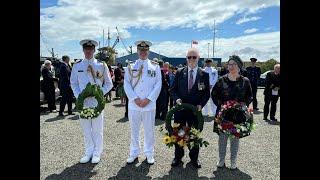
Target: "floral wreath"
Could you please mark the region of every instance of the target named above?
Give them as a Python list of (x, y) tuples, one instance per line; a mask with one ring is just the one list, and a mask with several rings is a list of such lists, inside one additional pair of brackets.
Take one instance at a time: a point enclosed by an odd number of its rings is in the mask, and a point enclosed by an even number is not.
[[(98, 117), (101, 113), (105, 106), (106, 102), (105, 98), (104, 97), (103, 92), (100, 87), (96, 84), (87, 83), (86, 87), (80, 94), (76, 102), (76, 109), (80, 111), (80, 117), (84, 119), (92, 119)], [(97, 100), (98, 104), (97, 106), (93, 108), (89, 107), (85, 107), (84, 109), (84, 100), (89, 97), (93, 97)]]
[(220, 133), (224, 133), (230, 138), (242, 138), (250, 135), (251, 131), (255, 129), (255, 124), (253, 120), (253, 115), (251, 110), (249, 110), (245, 103), (236, 101), (230, 100), (221, 105), (221, 109), (214, 122), (214, 130), (212, 131), (216, 132), (219, 136)]
[(203, 130), (204, 119), (201, 111), (198, 111), (197, 107), (191, 104), (185, 103), (183, 103), (179, 104), (178, 102), (178, 104), (169, 110), (166, 117), (165, 122), (167, 130), (169, 128), (171, 128), (172, 130), (171, 122), (173, 118), (172, 118), (175, 112), (185, 109), (191, 110), (196, 117), (197, 117), (198, 123), (197, 129), (201, 131)]
[[(202, 112), (197, 110), (197, 107), (190, 104), (184, 103), (180, 103), (182, 104), (178, 104), (172, 108), (171, 108), (166, 117), (165, 124), (165, 126), (168, 131), (169, 132), (164, 133), (163, 143), (167, 145), (165, 146), (171, 147), (175, 144), (179, 145), (181, 147), (189, 147), (190, 149), (196, 147), (201, 147), (204, 145), (206, 148), (209, 144), (208, 142), (203, 140), (201, 136), (201, 132), (203, 128), (203, 124), (204, 122), (202, 114)], [(192, 111), (196, 116), (198, 120), (198, 125), (195, 126), (197, 127), (187, 127), (185, 126), (181, 127), (180, 124), (174, 123), (172, 127), (171, 123), (172, 119), (174, 113), (183, 109), (187, 109)], [(163, 129), (161, 126), (160, 130), (162, 133)]]

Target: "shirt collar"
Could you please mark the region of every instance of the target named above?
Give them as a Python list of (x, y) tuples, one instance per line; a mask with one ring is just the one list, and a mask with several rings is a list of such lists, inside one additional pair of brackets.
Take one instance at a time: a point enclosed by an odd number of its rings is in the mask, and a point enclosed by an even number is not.
[(88, 59), (84, 58), (84, 61), (88, 63), (93, 62), (95, 62), (95, 58), (94, 57), (90, 59)]
[[(196, 67), (192, 69), (194, 73), (195, 71), (196, 73), (196, 71), (198, 67), (197, 65)], [(188, 65), (188, 73), (191, 69)]]
[(147, 65), (146, 64), (148, 63), (149, 59), (143, 60), (139, 59), (137, 60), (139, 64)]

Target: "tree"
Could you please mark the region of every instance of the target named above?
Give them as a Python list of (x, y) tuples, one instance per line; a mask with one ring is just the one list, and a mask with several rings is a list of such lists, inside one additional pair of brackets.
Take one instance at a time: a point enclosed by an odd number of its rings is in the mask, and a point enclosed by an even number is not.
[(95, 56), (95, 58), (105, 62), (106, 64), (110, 65), (114, 65), (115, 63), (115, 53), (116, 53), (114, 49), (110, 47), (104, 47), (97, 50), (99, 51)]
[(262, 64), (260, 68), (261, 68), (261, 73), (263, 73), (267, 71), (272, 70), (274, 69), (274, 65), (278, 63), (280, 63), (274, 59), (269, 59), (271, 60), (268, 60), (264, 63)]

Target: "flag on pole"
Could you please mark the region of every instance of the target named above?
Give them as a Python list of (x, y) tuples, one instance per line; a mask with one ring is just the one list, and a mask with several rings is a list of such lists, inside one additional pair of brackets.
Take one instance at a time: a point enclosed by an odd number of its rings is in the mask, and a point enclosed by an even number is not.
[(198, 41), (192, 40), (191, 43), (191, 49), (195, 43), (196, 46), (197, 44), (198, 46)]

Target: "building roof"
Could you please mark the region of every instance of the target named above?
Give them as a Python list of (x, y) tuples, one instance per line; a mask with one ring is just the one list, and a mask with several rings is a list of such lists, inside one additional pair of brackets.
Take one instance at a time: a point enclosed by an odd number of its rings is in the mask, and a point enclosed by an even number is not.
[[(186, 63), (186, 58), (184, 57), (167, 57), (159, 54), (152, 51), (149, 51), (149, 59), (151, 60), (154, 58), (160, 59), (164, 61), (164, 62), (168, 62), (174, 66), (178, 66), (180, 64), (184, 65), (182, 64)], [(123, 65), (127, 64), (126, 63), (126, 60), (133, 61), (137, 60), (138, 58), (138, 57), (137, 53), (132, 53), (134, 54), (124, 56), (117, 58), (116, 59), (116, 63), (120, 63)], [(209, 59), (213, 59), (214, 62), (217, 63), (217, 66), (221, 67), (221, 58), (211, 58)], [(206, 58), (200, 58), (198, 64), (200, 66), (202, 66), (203, 65)]]

